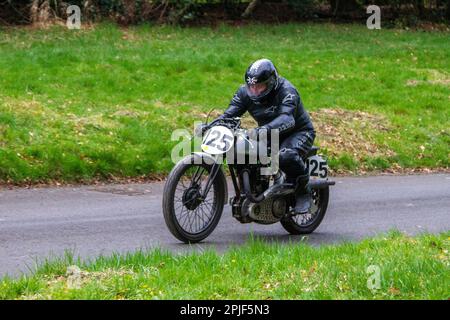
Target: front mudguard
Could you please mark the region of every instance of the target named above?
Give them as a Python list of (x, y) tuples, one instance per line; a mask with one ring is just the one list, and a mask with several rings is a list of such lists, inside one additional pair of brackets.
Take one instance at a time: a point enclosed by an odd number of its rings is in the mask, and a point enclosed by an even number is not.
[(223, 165), (221, 162), (217, 161), (214, 157), (207, 153), (203, 152), (193, 152), (191, 155), (187, 156), (180, 161), (181, 162), (188, 164), (201, 164), (203, 163), (211, 166), (216, 163), (216, 164), (220, 165), (219, 171), (214, 179), (218, 179), (223, 188), (225, 195), (224, 199), (227, 203), (228, 195), (228, 188), (225, 174), (223, 169)]

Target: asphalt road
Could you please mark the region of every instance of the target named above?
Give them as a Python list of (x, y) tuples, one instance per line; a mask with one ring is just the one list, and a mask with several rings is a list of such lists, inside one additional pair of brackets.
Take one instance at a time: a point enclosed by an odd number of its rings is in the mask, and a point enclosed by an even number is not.
[[(61, 256), (67, 248), (84, 258), (115, 252), (125, 252), (156, 246), (161, 246), (177, 252), (213, 248), (222, 251), (232, 244), (243, 244), (251, 232), (270, 241), (301, 241), (302, 237), (288, 235), (280, 224), (266, 226), (254, 224), (241, 224), (231, 217), (231, 208), (227, 205), (217, 228), (203, 243), (191, 246), (182, 244), (171, 235), (165, 225), (161, 209), (163, 183), (97, 186), (0, 190), (0, 277), (7, 275), (15, 276), (34, 269), (35, 262), (54, 255)], [(332, 187), (329, 207), (326, 216), (321, 225), (306, 241), (314, 245), (350, 240), (356, 240), (394, 229), (413, 234), (424, 232), (438, 232), (450, 230), (450, 174), (434, 174), (432, 175), (356, 177), (335, 178), (337, 184)]]

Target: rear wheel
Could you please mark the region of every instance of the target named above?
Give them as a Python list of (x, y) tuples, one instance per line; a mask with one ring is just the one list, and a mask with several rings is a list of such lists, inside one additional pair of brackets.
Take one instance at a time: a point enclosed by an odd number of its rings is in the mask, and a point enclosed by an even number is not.
[(291, 234), (299, 235), (300, 234), (307, 234), (311, 233), (319, 226), (323, 219), (325, 215), (327, 209), (329, 198), (329, 187), (319, 189), (312, 189), (311, 191), (312, 201), (310, 210), (307, 214), (295, 215), (290, 215), (284, 218), (280, 221), (283, 227)]
[(216, 227), (220, 219), (223, 210), (225, 199), (225, 191), (221, 182), (216, 176), (208, 193), (204, 198), (202, 195), (213, 166), (205, 164), (193, 164), (186, 161), (181, 161), (172, 170), (165, 185), (163, 197), (163, 211), (166, 224), (173, 235), (178, 239), (186, 243), (193, 243), (198, 242), (206, 238)]

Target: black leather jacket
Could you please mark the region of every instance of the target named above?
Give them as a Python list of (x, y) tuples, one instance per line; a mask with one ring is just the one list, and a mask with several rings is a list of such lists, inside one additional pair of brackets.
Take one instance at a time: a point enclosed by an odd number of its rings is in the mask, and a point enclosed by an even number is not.
[(221, 117), (241, 117), (247, 110), (258, 124), (258, 126), (269, 130), (274, 129), (278, 129), (281, 135), (293, 131), (311, 131), (315, 134), (314, 128), (310, 118), (304, 107), (299, 94), (295, 87), (285, 78), (279, 77), (279, 82), (276, 88), (260, 103), (256, 103), (250, 99), (244, 84), (239, 88), (232, 99), (228, 108)]

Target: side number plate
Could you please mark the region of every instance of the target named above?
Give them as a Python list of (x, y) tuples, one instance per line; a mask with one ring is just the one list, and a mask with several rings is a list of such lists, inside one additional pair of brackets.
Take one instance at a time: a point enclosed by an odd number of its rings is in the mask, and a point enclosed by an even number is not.
[(328, 175), (328, 168), (327, 161), (321, 157), (317, 155), (314, 156), (310, 157), (309, 157), (307, 162), (307, 166), (309, 171), (310, 176), (313, 177), (326, 178)]

